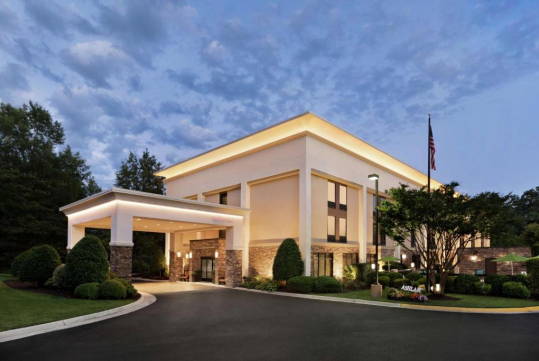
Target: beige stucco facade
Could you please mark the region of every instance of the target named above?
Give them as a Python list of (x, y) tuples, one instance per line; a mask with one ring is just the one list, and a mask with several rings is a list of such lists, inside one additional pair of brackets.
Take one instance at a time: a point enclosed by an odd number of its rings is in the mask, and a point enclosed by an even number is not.
[[(165, 169), (156, 175), (163, 176), (167, 191), (166, 198), (198, 207), (209, 214), (216, 209), (225, 214), (236, 216), (231, 223), (219, 224), (219, 217), (206, 215), (194, 223), (182, 223), (186, 227), (166, 231), (169, 257), (189, 253), (192, 241), (226, 238), (226, 250), (235, 250), (233, 264), (241, 263), (241, 272), (244, 276), (255, 273), (271, 276), (272, 259), (279, 244), (287, 237), (297, 241), (305, 263), (305, 274), (314, 274), (317, 259), (327, 254), (332, 256), (335, 277), (342, 274), (342, 265), (348, 254), (357, 254), (357, 260), (365, 262), (372, 239), (372, 198), (374, 183), (366, 177), (374, 172), (380, 176), (379, 188), (382, 192), (403, 183), (416, 188), (427, 183), (427, 176), (311, 113), (307, 113)], [(345, 204), (344, 211), (337, 208), (338, 218), (340, 230), (346, 229), (346, 242), (330, 242), (328, 232), (329, 213), (328, 204), (328, 181), (346, 188), (346, 198), (338, 201)], [(70, 246), (80, 234), (80, 226), (73, 222), (70, 217), (70, 234), (76, 232), (69, 242)], [(388, 239), (384, 248), (398, 256), (399, 249)], [(222, 195), (226, 195), (226, 205), (219, 205)], [(136, 213), (121, 216), (127, 221)], [(440, 186), (438, 182), (432, 181), (434, 187)], [(131, 225), (124, 233), (134, 229)], [(226, 230), (226, 235), (219, 231)]]

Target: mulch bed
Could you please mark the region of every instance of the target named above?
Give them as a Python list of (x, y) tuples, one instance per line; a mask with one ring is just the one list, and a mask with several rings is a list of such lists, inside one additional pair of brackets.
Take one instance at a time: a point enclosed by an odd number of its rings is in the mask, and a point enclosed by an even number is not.
[(446, 301), (459, 301), (462, 299), (444, 295), (446, 294), (430, 294), (427, 296), (429, 300)]
[(16, 289), (24, 290), (38, 293), (61, 297), (70, 298), (75, 298), (75, 297), (72, 291), (53, 288), (50, 287), (38, 286), (37, 283), (29, 282), (23, 282), (16, 280), (9, 280), (3, 282), (10, 287)]

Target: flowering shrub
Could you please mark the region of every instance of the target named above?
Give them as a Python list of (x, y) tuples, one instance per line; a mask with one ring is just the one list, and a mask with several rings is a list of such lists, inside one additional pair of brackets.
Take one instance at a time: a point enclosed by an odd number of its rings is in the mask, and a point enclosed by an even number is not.
[(390, 299), (394, 299), (407, 300), (417, 302), (428, 302), (428, 300), (427, 296), (425, 296), (419, 293), (415, 292), (405, 292), (407, 291), (399, 290), (394, 288), (390, 288), (388, 289), (387, 298)]

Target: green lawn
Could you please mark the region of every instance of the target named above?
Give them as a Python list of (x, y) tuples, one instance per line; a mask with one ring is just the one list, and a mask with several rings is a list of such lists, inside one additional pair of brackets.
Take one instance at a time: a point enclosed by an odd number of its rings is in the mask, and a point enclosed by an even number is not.
[(397, 303), (408, 303), (420, 305), (431, 306), (463, 307), (468, 308), (507, 308), (526, 307), (539, 306), (539, 301), (520, 299), (514, 299), (498, 297), (483, 296), (452, 294), (446, 294), (449, 296), (461, 299), (457, 301), (446, 301), (432, 300), (427, 303), (407, 302), (395, 301), (387, 299), (387, 289), (383, 289), (383, 298), (372, 298), (370, 295), (370, 290), (362, 290), (349, 292), (330, 294), (319, 294), (322, 296), (328, 296), (342, 298), (360, 299), (364, 300)]
[(55, 321), (98, 312), (122, 306), (133, 302), (133, 300), (98, 300), (94, 301), (88, 300), (72, 299), (42, 294), (29, 291), (13, 289), (4, 284), (5, 280), (13, 279), (13, 277), (5, 274), (0, 274), (0, 331), (13, 329)]

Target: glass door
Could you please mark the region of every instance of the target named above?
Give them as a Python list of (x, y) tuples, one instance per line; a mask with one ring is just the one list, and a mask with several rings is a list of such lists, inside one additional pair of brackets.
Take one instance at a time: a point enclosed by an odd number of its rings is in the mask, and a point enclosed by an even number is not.
[(214, 259), (210, 257), (202, 257), (201, 260), (201, 281), (207, 281), (211, 282), (213, 281), (212, 276), (213, 278), (214, 263)]

